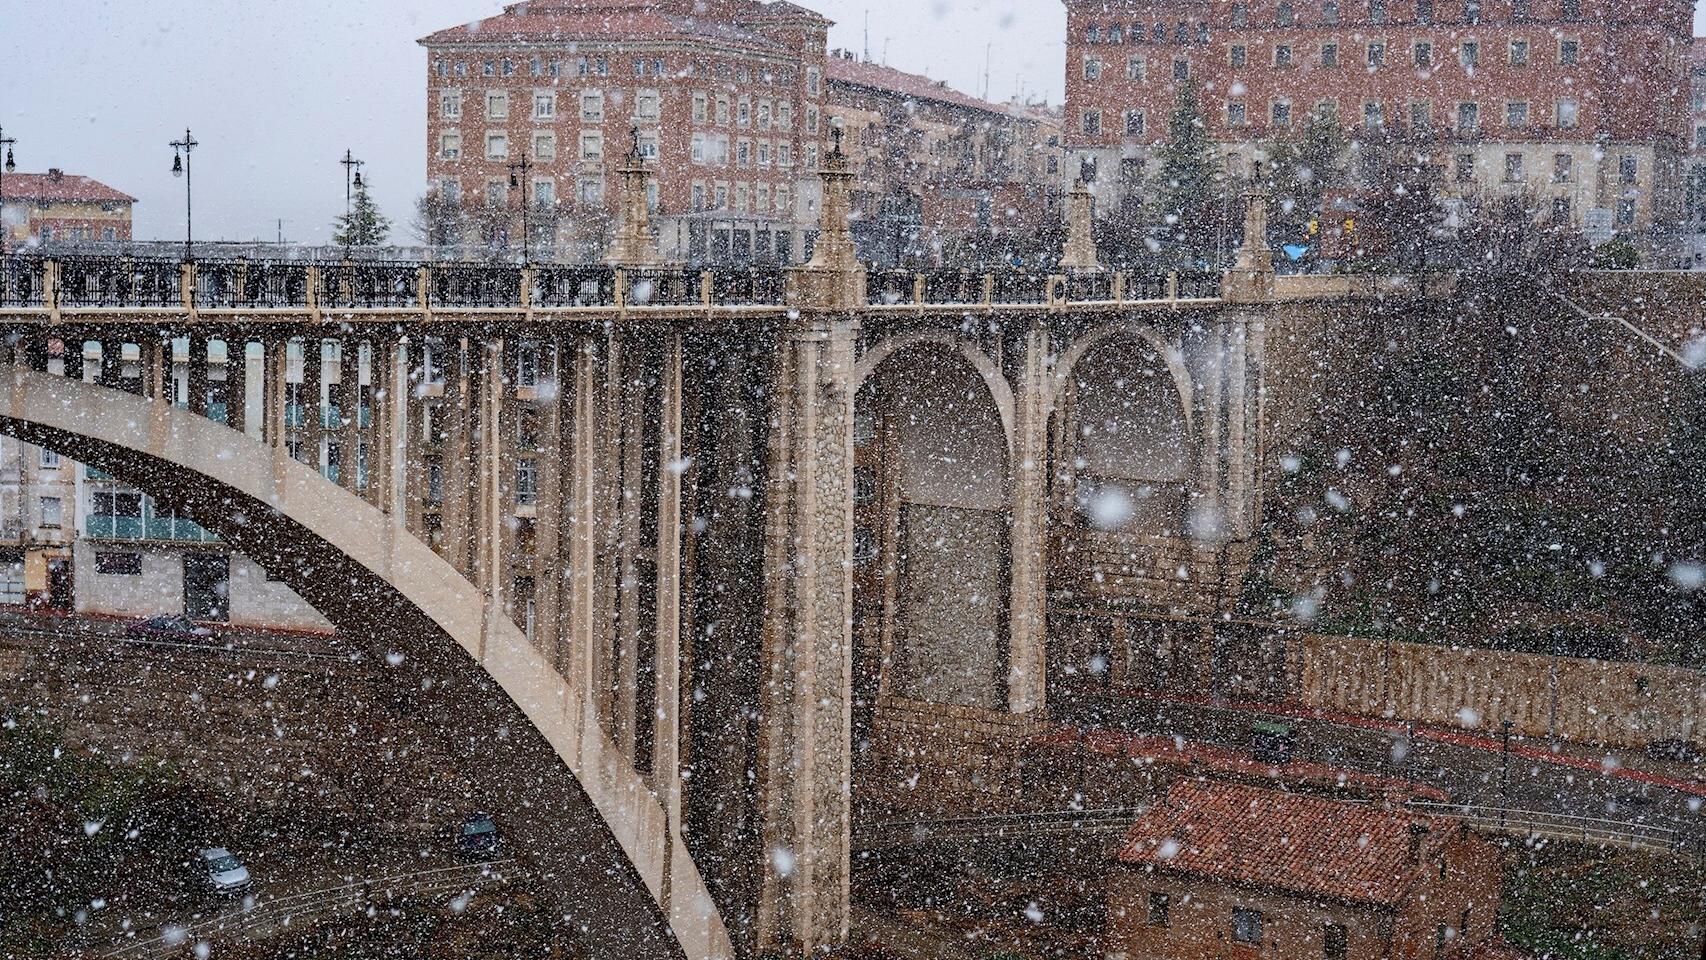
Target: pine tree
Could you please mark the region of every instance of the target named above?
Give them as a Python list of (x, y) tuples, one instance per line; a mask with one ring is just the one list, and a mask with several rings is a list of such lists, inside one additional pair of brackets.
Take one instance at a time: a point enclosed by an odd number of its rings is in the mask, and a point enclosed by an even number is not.
[(1159, 149), (1160, 165), (1150, 191), (1154, 204), (1154, 211), (1176, 259), (1187, 266), (1207, 265), (1213, 260), (1220, 231), (1226, 219), (1227, 186), (1217, 148), (1203, 119), (1198, 88), (1193, 81), (1180, 88), (1169, 122), (1169, 138)]
[(333, 241), (338, 245), (356, 247), (382, 246), (388, 238), (391, 224), (371, 199), (365, 186), (356, 187), (351, 212), (335, 219)]

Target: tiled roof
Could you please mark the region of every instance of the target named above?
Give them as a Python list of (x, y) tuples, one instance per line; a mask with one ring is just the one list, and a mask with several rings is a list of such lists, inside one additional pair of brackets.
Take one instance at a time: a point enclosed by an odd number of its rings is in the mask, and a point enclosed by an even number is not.
[[(434, 33), (418, 41), (421, 45), (538, 43), (543, 42), (610, 42), (682, 39), (713, 41), (782, 52), (789, 49), (783, 44), (741, 26), (737, 21), (694, 15), (695, 6), (656, 0), (572, 0), (553, 2), (538, 0), (532, 3), (511, 4), (496, 16)], [(757, 19), (816, 14), (790, 4), (753, 5), (753, 17)]]
[(7, 174), (5, 181), (5, 197), (10, 200), (74, 202), (111, 202), (134, 203), (137, 199), (91, 178), (69, 174), (47, 173), (43, 174)]
[(1148, 865), (1228, 883), (1252, 885), (1274, 890), (1386, 906), (1397, 905), (1419, 876), (1412, 859), (1412, 825), (1420, 824), (1435, 832), (1445, 829), (1450, 822), (1381, 808), (1224, 783), (1186, 780), (1176, 783), (1163, 800), (1132, 827), (1115, 859), (1125, 864)]
[(951, 88), (942, 82), (883, 65), (832, 55), (826, 63), (826, 76), (831, 81), (861, 86), (916, 99), (929, 99), (944, 103), (987, 112), (999, 112), (997, 105)]

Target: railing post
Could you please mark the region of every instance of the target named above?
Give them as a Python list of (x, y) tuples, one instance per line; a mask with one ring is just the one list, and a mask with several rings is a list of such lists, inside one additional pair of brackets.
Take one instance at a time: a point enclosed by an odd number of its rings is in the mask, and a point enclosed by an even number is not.
[(346, 259), (341, 261), (337, 289), (337, 301), (333, 306), (352, 306), (354, 302), (353, 261)]
[(1045, 289), (1045, 298), (1049, 309), (1059, 309), (1065, 305), (1067, 293), (1066, 289), (1067, 278), (1063, 275), (1054, 274), (1047, 277)]
[(524, 310), (531, 311), (533, 304), (533, 290), (536, 277), (536, 267), (530, 264), (522, 266), (520, 277), (519, 301)]
[(914, 305), (923, 305), (925, 297), (925, 286), (926, 282), (925, 275), (921, 272), (914, 272), (913, 284), (912, 301)]
[(616, 267), (614, 273), (614, 285), (615, 305), (618, 310), (625, 309), (628, 294), (626, 270), (621, 267)]
[(1125, 303), (1126, 281), (1127, 274), (1123, 271), (1113, 273), (1112, 282), (1112, 286), (1113, 298), (1116, 304), (1121, 304)]
[(314, 323), (319, 323), (321, 319), (319, 300), (319, 288), (322, 281), (321, 269), (316, 265), (309, 265), (306, 269), (306, 304)]
[(700, 274), (701, 291), (701, 303), (708, 310), (713, 304), (714, 273), (710, 270), (702, 270)]
[(1179, 279), (1177, 270), (1168, 272), (1167, 279), (1166, 295), (1169, 300), (1179, 300)]
[(43, 304), (49, 310), (51, 323), (59, 321), (60, 299), (60, 283), (59, 262), (54, 259), (44, 259), (41, 265), (41, 277)]
[(431, 309), (431, 266), (424, 263), (417, 267), (416, 281), (417, 285), (417, 302), (424, 319), (430, 317)]
[(982, 289), (983, 293), (982, 300), (984, 306), (989, 307), (994, 305), (994, 299), (995, 277), (993, 273), (985, 273), (982, 278)]
[(195, 297), (197, 278), (197, 271), (196, 264), (192, 261), (187, 261), (180, 264), (180, 293), (184, 310), (193, 316), (196, 311), (196, 302)]

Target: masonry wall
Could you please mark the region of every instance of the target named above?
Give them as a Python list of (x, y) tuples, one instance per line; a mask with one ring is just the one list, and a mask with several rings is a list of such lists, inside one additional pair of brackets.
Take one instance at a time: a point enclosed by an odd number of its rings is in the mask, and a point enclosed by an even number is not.
[[(1229, 957), (1323, 957), (1325, 926), (1333, 922), (1347, 927), (1348, 958), (1382, 958), (1388, 939), (1381, 927), (1391, 922), (1389, 915), (1374, 910), (1291, 898), (1149, 873), (1139, 868), (1115, 864), (1108, 879), (1108, 932), (1106, 956), (1111, 960), (1206, 960)], [(1231, 938), (1233, 909), (1258, 909), (1263, 915), (1261, 947), (1236, 943)], [(1168, 926), (1150, 923), (1149, 898), (1152, 893), (1169, 897)]]
[(1008, 811), (1019, 803), (1021, 747), (1033, 731), (1033, 721), (1001, 711), (928, 703), (885, 695), (876, 706), (870, 746), (855, 772), (855, 795), (860, 806), (919, 816), (967, 815)]

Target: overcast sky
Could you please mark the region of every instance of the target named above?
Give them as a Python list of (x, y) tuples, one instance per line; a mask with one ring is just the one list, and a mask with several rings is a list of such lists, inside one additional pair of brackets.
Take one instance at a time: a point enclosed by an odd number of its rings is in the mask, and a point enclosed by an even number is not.
[[(189, 125), (202, 145), (194, 155), (197, 238), (274, 239), (281, 218), (286, 239), (322, 243), (343, 206), (343, 169), (337, 164), (347, 146), (366, 162), (375, 197), (397, 224), (396, 240), (413, 243), (406, 226), (413, 200), (424, 189), (425, 52), (414, 40), (435, 30), (499, 13), (503, 0), (0, 0), (0, 125), (14, 138), (20, 171), (39, 172), (51, 166), (89, 175), (140, 198), (135, 218), (137, 237), (178, 239), (183, 231), (183, 183), (170, 177), (171, 142)], [(1058, 0), (799, 0), (837, 21), (829, 45), (861, 49), (868, 10), (871, 55), (899, 68), (931, 75), (970, 93), (981, 93), (987, 49), (991, 50), (990, 94), (1002, 100), (1021, 90), (1058, 103), (1062, 96), (1064, 9)]]

